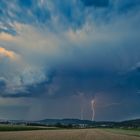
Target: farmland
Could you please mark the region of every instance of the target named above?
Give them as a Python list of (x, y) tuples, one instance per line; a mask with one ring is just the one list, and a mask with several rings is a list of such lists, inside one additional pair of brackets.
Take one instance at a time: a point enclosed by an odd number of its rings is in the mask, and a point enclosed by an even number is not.
[(19, 131), (7, 132), (9, 131), (4, 132), (0, 132), (0, 139), (3, 140), (140, 140), (140, 139), (139, 135), (133, 135), (133, 130), (131, 134), (129, 129), (129, 133), (127, 130), (124, 130), (120, 132), (119, 131), (114, 129), (113, 131), (110, 129), (75, 129), (63, 130), (59, 129), (61, 130), (43, 130), (25, 131)]
[(53, 130), (58, 128), (53, 127), (49, 127), (37, 126), (33, 126), (19, 125), (2, 125), (1, 123), (0, 127), (0, 131), (23, 131), (36, 130)]
[(123, 134), (131, 136), (136, 136), (140, 137), (140, 129), (117, 129), (113, 128), (115, 129), (105, 129), (106, 131), (118, 134)]

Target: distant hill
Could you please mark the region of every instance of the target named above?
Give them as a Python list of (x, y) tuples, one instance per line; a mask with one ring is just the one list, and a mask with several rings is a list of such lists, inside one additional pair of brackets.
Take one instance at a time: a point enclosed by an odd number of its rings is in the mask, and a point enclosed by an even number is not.
[(118, 122), (100, 121), (92, 121), (88, 120), (72, 119), (46, 119), (42, 120), (36, 121), (31, 121), (15, 120), (10, 120), (8, 121), (0, 120), (1, 125), (2, 123), (5, 124), (18, 124), (33, 125), (37, 125), (58, 126), (58, 124), (63, 126), (69, 126), (67, 125), (78, 126), (93, 127), (97, 127), (114, 128), (140, 128), (140, 119), (130, 120)]
[(62, 125), (75, 124), (75, 125), (82, 124), (91, 124), (95, 123), (89, 120), (85, 120), (75, 119), (43, 119), (45, 120), (36, 121), (39, 123), (48, 124), (49, 125), (53, 125), (59, 123), (64, 124)]
[(119, 122), (115, 122), (111, 121), (113, 122), (105, 121), (97, 121), (99, 122), (95, 121), (86, 120), (74, 119), (43, 119), (45, 120), (36, 121), (36, 123), (44, 124), (49, 125), (54, 125), (60, 123), (58, 124), (67, 125), (84, 125), (96, 127), (140, 127), (140, 119), (130, 120)]
[(140, 127), (140, 119), (136, 119), (132, 120), (129, 120), (120, 122), (119, 124), (123, 126), (136, 127)]

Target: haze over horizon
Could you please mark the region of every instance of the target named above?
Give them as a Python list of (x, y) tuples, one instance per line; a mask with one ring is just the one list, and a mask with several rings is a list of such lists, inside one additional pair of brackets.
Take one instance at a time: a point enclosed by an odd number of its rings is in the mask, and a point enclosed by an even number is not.
[[(38, 120), (48, 118), (81, 118), (91, 120), (94, 114), (96, 121), (103, 120), (117, 121), (122, 120), (126, 120), (136, 118), (140, 118), (140, 0), (0, 0), (0, 119)], [(91, 100), (94, 100), (94, 111), (91, 105)]]

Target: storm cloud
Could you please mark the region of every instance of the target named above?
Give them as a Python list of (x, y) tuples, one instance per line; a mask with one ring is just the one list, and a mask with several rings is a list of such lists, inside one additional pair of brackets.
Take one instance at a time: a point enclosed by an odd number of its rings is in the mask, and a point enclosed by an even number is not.
[[(140, 116), (140, 112), (137, 109), (140, 105), (137, 101), (140, 97), (139, 95), (140, 87), (140, 73), (139, 69), (140, 57), (139, 53), (140, 51), (140, 23), (140, 4), (139, 0), (127, 0), (123, 1), (119, 0), (73, 0), (69, 1), (65, 0), (40, 0), (36, 1), (30, 0), (17, 0), (9, 1), (1, 0), (0, 11), (0, 91), (0, 95), (3, 100), (7, 100), (8, 97), (12, 100), (20, 100), (24, 99), (26, 105), (26, 99), (31, 100), (31, 104), (29, 104), (24, 108), (22, 103), (23, 110), (27, 113), (26, 119), (30, 119), (34, 116), (33, 109), (37, 113), (35, 109), (38, 105), (38, 110), (40, 115), (32, 119), (36, 119), (44, 117), (67, 117), (68, 115), (71, 117), (77, 117), (81, 102), (81, 91), (85, 102), (85, 118), (89, 119), (91, 114), (89, 105), (90, 101), (94, 96), (97, 100), (97, 120), (118, 120), (136, 117)], [(129, 114), (129, 106), (126, 105), (131, 103), (133, 109), (132, 114)], [(116, 109), (120, 115), (114, 116), (112, 110)], [(66, 104), (66, 106), (63, 113), (58, 111), (63, 108), (62, 104)], [(75, 111), (72, 111), (73, 106), (72, 104), (73, 100), (76, 107)], [(48, 114), (44, 112), (46, 105)], [(67, 109), (71, 111), (68, 114)], [(69, 103), (65, 101), (69, 99)], [(127, 110), (124, 114), (123, 110)]]

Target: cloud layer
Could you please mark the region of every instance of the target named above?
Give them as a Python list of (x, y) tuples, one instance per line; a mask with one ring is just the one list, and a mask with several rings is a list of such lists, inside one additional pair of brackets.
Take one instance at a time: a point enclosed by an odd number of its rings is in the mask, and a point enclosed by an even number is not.
[[(28, 0), (21, 1), (19, 0), (9, 1), (1, 0), (0, 13), (0, 95), (3, 100), (7, 99), (3, 97), (11, 98), (20, 97), (32, 98), (32, 104), (28, 105), (24, 111), (27, 109), (29, 114), (30, 107), (35, 108), (35, 104), (39, 105), (43, 112), (46, 106), (52, 105), (52, 108), (62, 101), (66, 104), (65, 100), (71, 99), (68, 105), (68, 108), (72, 108), (71, 102), (75, 100), (75, 106), (80, 107), (81, 102), (76, 100), (81, 100), (81, 94), (78, 92), (82, 92), (85, 99), (85, 111), (90, 108), (88, 104), (93, 97), (96, 97), (98, 101), (97, 109), (100, 110), (97, 114), (99, 119), (121, 119), (129, 117), (137, 117), (140, 113), (137, 109), (140, 104), (133, 103), (139, 98), (140, 82), (140, 75), (139, 71), (140, 55), (139, 56), (140, 49), (139, 45), (140, 27), (139, 23), (140, 19), (140, 4), (139, 0), (127, 0), (123, 1), (119, 0), (73, 0), (69, 1), (65, 0), (40, 0), (36, 1)], [(133, 113), (129, 114), (126, 110), (127, 117), (123, 111), (125, 109), (129, 109), (126, 105), (132, 101), (132, 98)], [(117, 108), (120, 115), (114, 117), (109, 107)], [(62, 113), (65, 118), (65, 114), (72, 114), (69, 116), (78, 116), (76, 109), (74, 114), (66, 112)], [(51, 112), (49, 116), (52, 117), (55, 115), (50, 106), (47, 111)], [(90, 118), (90, 110), (84, 114), (86, 118)], [(56, 116), (61, 117), (60, 113), (58, 111)], [(39, 118), (44, 115), (40, 112)], [(37, 96), (39, 99), (35, 101)], [(103, 113), (105, 117), (101, 117)], [(29, 115), (31, 119), (33, 115)]]

